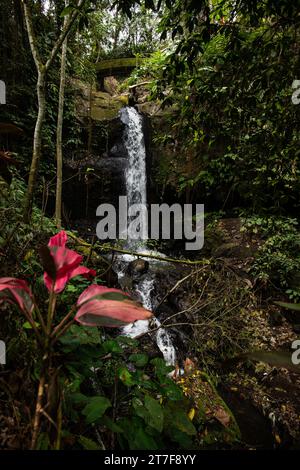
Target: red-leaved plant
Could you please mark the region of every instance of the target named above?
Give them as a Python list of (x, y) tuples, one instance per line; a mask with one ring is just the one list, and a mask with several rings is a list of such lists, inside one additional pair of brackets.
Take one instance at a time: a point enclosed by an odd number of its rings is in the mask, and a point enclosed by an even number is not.
[(48, 245), (40, 248), (40, 254), (44, 270), (44, 282), (49, 292), (48, 311), (46, 315), (40, 310), (29, 286), (26, 281), (14, 278), (0, 278), (0, 303), (6, 301), (15, 304), (23, 314), (35, 333), (43, 358), (43, 363), (38, 390), (37, 401), (33, 426), (31, 448), (35, 450), (40, 426), (41, 415), (46, 413), (43, 409), (44, 393), (51, 379), (50, 372), (51, 359), (54, 345), (60, 336), (62, 336), (75, 321), (83, 325), (94, 327), (100, 326), (111, 327), (119, 327), (137, 320), (144, 320), (150, 318), (153, 314), (144, 308), (137, 302), (131, 299), (129, 295), (118, 289), (92, 284), (81, 293), (76, 304), (71, 309), (67, 315), (55, 326), (55, 319), (56, 303), (57, 295), (63, 291), (70, 279), (80, 275), (90, 279), (96, 275), (96, 271), (80, 265), (83, 260), (82, 256), (66, 247), (67, 235), (65, 230), (50, 238)]

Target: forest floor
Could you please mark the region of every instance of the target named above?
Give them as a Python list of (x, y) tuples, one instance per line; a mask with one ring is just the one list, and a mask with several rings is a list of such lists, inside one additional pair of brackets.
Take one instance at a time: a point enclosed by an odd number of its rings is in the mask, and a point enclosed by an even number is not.
[[(275, 447), (300, 447), (300, 375), (283, 368), (275, 368), (260, 362), (255, 365), (242, 365), (222, 377), (221, 393), (234, 414), (240, 426), (243, 437), (247, 444), (256, 448)], [(218, 226), (224, 237), (223, 244), (217, 251), (217, 255), (221, 257), (226, 266), (231, 269), (248, 284), (250, 292), (255, 294), (255, 299), (240, 310), (243, 317), (243, 328), (249, 340), (248, 348), (253, 351), (261, 350), (270, 351), (291, 350), (291, 344), (297, 337), (290, 313), (284, 314), (273, 302), (274, 298), (269, 295), (250, 274), (255, 252), (263, 243), (259, 236), (251, 237), (241, 230), (241, 219), (225, 219), (219, 221)], [(270, 437), (270, 429), (273, 437), (273, 443)]]

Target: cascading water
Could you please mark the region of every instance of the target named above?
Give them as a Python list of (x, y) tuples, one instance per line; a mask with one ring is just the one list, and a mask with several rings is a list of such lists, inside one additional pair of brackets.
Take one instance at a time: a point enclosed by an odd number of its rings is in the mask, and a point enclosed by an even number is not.
[[(146, 160), (146, 152), (144, 140), (142, 116), (132, 107), (125, 107), (120, 112), (121, 121), (125, 124), (124, 143), (128, 153), (128, 163), (125, 172), (126, 187), (128, 208), (135, 204), (142, 204), (141, 209), (146, 208), (147, 200), (147, 183)], [(128, 232), (127, 247), (141, 253), (149, 253), (145, 241), (147, 237), (148, 227), (147, 212), (141, 210), (139, 218), (139, 228), (138, 239), (135, 233)], [(168, 332), (165, 329), (161, 328), (156, 331), (156, 341), (158, 346), (162, 353), (167, 364), (174, 365), (176, 360), (176, 352)], [(145, 308), (152, 310), (155, 306), (152, 300), (152, 293), (155, 286), (155, 280), (151, 273), (144, 276), (138, 284), (136, 290)], [(123, 330), (124, 334), (132, 337), (136, 337), (149, 330), (149, 321), (138, 321), (128, 325)], [(123, 261), (131, 261), (136, 258), (125, 254), (119, 264), (119, 279), (123, 278), (126, 267)], [(153, 322), (155, 328), (160, 326), (160, 321), (155, 318)]]
[[(142, 116), (132, 107), (125, 107), (120, 112), (121, 121), (125, 124), (126, 128), (124, 139), (124, 143), (128, 153), (128, 164), (125, 171), (125, 180), (128, 206), (129, 208), (136, 204), (141, 205), (140, 223), (138, 240), (142, 240), (147, 238), (147, 215), (143, 208), (146, 208), (147, 200), (147, 184), (146, 161), (146, 152), (144, 140)], [(134, 239), (134, 235), (129, 228), (128, 237), (128, 246), (132, 248), (137, 244)], [(139, 243), (140, 248), (144, 248), (143, 243)]]

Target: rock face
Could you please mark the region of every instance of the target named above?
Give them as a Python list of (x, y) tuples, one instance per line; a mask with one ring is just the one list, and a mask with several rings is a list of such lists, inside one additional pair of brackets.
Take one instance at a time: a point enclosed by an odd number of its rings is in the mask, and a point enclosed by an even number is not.
[[(126, 191), (124, 177), (124, 172), (128, 157), (126, 149), (123, 143), (123, 139), (124, 127), (119, 118), (117, 118), (105, 123), (94, 121), (91, 129), (90, 150), (80, 150), (70, 158), (65, 157), (64, 178), (65, 182), (63, 186), (63, 202), (67, 218), (68, 219), (96, 218), (96, 208), (103, 203), (109, 203), (117, 205), (119, 196), (126, 195)], [(88, 136), (84, 135), (84, 141), (88, 141)]]
[(118, 96), (112, 96), (108, 93), (100, 91), (95, 91), (92, 93), (91, 108), (91, 118), (96, 121), (105, 121), (115, 119), (118, 115), (120, 109), (128, 104), (128, 96), (124, 95)]
[(90, 88), (89, 86), (78, 80), (73, 80), (72, 83), (76, 93), (75, 103), (76, 107), (76, 113), (78, 118), (84, 125), (90, 120), (101, 122), (109, 121), (117, 118), (120, 109), (128, 104), (128, 94), (120, 95), (112, 95), (115, 89), (115, 86), (111, 86), (112, 78), (110, 76), (106, 88), (107, 91), (97, 91), (94, 87)]

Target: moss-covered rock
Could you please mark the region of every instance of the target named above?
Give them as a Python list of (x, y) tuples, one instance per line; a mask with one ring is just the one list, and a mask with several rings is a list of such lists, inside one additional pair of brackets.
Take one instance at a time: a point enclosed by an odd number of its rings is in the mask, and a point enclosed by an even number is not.
[(91, 111), (91, 115), (92, 119), (96, 121), (111, 120), (117, 117), (119, 112), (122, 107), (128, 104), (128, 95), (123, 95), (112, 97), (109, 93), (103, 92), (97, 91), (99, 92), (93, 92), (92, 96)]

